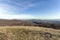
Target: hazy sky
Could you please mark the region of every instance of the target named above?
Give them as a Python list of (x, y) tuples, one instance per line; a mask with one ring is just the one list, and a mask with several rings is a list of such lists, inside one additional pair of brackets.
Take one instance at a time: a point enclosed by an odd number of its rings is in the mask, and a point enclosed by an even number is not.
[(0, 0), (0, 18), (3, 19), (60, 19), (60, 0)]

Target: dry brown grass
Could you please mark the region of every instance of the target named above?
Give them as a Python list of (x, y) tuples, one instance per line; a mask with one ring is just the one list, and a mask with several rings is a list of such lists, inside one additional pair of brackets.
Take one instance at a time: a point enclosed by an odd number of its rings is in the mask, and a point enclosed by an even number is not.
[(48, 28), (39, 27), (29, 26), (3, 26), (5, 27), (1, 26), (0, 29), (0, 40), (60, 40), (60, 30)]

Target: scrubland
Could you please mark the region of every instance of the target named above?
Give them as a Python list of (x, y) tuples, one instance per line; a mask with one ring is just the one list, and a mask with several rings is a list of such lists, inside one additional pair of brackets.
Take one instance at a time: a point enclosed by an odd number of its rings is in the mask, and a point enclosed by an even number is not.
[(41, 27), (28, 26), (1, 26), (0, 29), (0, 40), (60, 40), (60, 30), (58, 29), (47, 28)]

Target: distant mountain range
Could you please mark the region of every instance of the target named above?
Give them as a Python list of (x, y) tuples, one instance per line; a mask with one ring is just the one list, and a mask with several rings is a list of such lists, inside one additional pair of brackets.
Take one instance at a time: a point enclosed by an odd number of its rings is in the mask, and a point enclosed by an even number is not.
[(36, 19), (24, 20), (12, 19), (11, 20), (7, 19), (0, 19), (0, 26), (33, 26), (46, 27), (51, 28), (60, 29), (60, 20), (44, 20)]

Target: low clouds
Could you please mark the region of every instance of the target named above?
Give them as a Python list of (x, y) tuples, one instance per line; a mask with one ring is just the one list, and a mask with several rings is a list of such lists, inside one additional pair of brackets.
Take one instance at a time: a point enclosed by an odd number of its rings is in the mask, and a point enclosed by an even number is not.
[(27, 1), (21, 0), (0, 0), (0, 18), (3, 19), (31, 19), (35, 18), (33, 15), (21, 13), (27, 10), (31, 7), (34, 7), (38, 5), (36, 3), (32, 3), (32, 0), (29, 1), (25, 0)]
[(38, 6), (38, 4), (39, 2), (34, 3), (33, 1), (35, 0), (25, 0), (27, 1), (23, 0), (0, 0), (0, 7), (1, 7), (5, 10), (6, 8), (6, 11), (16, 13), (14, 14), (18, 14), (22, 12), (26, 12), (26, 11), (30, 9), (28, 8), (33, 8), (37, 6)]
[[(59, 14), (57, 14), (60, 8), (59, 7), (59, 5), (57, 5), (58, 3), (56, 2), (56, 0), (0, 0), (0, 18), (3, 18), (3, 19), (34, 19), (35, 18), (35, 19), (47, 19), (48, 18), (48, 19), (51, 19), (51, 18), (60, 18), (60, 16), (58, 16), (60, 14), (60, 11)], [(53, 16), (51, 16), (50, 14), (53, 14)], [(57, 12), (57, 13), (56, 13)], [(56, 15), (55, 14), (56, 14)], [(55, 16), (54, 15), (55, 15)], [(54, 16), (54, 17), (53, 17)], [(57, 16), (57, 17), (56, 16)]]
[(44, 1), (38, 0), (0, 0), (0, 4), (4, 4), (10, 6), (11, 7), (15, 7), (12, 9), (16, 8), (19, 8), (19, 10), (23, 10), (21, 11), (29, 9), (30, 7), (34, 8), (35, 7), (41, 6), (41, 2), (43, 4)]
[(28, 14), (23, 14), (17, 15), (5, 14), (0, 14), (0, 19), (33, 19), (36, 18), (32, 15)]

